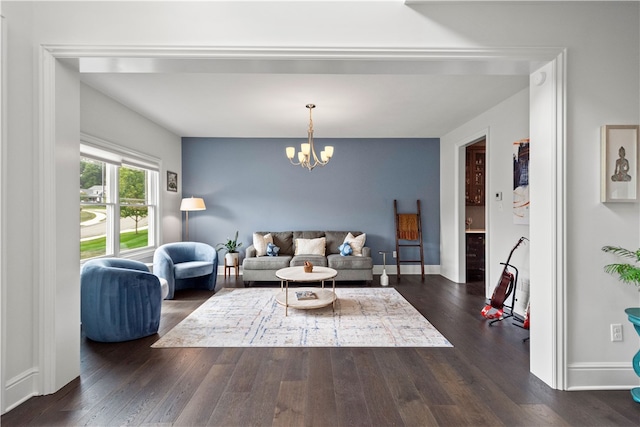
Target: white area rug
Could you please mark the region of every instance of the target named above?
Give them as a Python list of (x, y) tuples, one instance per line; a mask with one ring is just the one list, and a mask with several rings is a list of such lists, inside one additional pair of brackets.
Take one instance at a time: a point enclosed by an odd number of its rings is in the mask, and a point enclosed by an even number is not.
[(442, 335), (412, 306), (394, 288), (336, 288), (337, 299), (334, 312), (331, 306), (310, 310), (289, 309), (287, 318), (284, 307), (276, 302), (276, 296), (281, 288), (225, 289), (212, 297), (154, 344), (154, 348), (173, 347), (398, 347), (452, 347), (448, 340)]

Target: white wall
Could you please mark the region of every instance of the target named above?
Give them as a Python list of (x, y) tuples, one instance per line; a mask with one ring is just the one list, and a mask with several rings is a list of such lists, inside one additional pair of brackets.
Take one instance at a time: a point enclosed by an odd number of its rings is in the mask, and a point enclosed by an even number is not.
[[(6, 137), (3, 141), (3, 176), (7, 178), (3, 180), (1, 192), (3, 209), (2, 224), (5, 251), (3, 255), (3, 312), (2, 359), (3, 413), (6, 407), (5, 402), (11, 402), (25, 398), (38, 391), (37, 379), (39, 368), (35, 332), (38, 326), (37, 255), (35, 244), (37, 230), (35, 223), (37, 217), (36, 202), (37, 180), (35, 172), (37, 165), (37, 131), (34, 126), (36, 112), (33, 71), (35, 63), (32, 34), (33, 19), (31, 7), (26, 3), (14, 19), (20, 21), (21, 25), (9, 25), (10, 19), (4, 19), (7, 33), (6, 44), (6, 76), (7, 82), (5, 96), (6, 119), (5, 126)], [(6, 3), (2, 2), (3, 13), (7, 10)], [(21, 207), (8, 210), (8, 205)], [(7, 184), (11, 176), (11, 185)]]
[(126, 107), (89, 86), (81, 84), (80, 88), (81, 122), (80, 126), (82, 132), (118, 145), (161, 159), (160, 184), (160, 203), (163, 209), (160, 213), (161, 235), (161, 242), (171, 242), (181, 240), (181, 218), (179, 209), (181, 198), (181, 191), (182, 179), (178, 180), (179, 192), (166, 192), (166, 170), (176, 172), (182, 178), (181, 138)]
[[(35, 394), (41, 394), (48, 379), (57, 389), (79, 374), (79, 258), (77, 222), (66, 208), (71, 200), (77, 202), (77, 190), (60, 191), (66, 181), (77, 183), (77, 164), (71, 161), (79, 156), (79, 130), (163, 159), (163, 172), (168, 168), (181, 174), (181, 139), (88, 87), (81, 88), (75, 76), (75, 82), (62, 78), (58, 80), (67, 85), (65, 92), (76, 100), (56, 97), (56, 119), (61, 121), (52, 128), (60, 142), (51, 153), (44, 153), (40, 144), (39, 108), (37, 104), (39, 83), (37, 43), (33, 40), (34, 4), (26, 3), (2, 8), (12, 16), (7, 18), (7, 89), (5, 101), (7, 106), (7, 136), (3, 150), (3, 176), (12, 178), (9, 185), (3, 180), (2, 195), (3, 204), (21, 207), (3, 211), (3, 243), (7, 249), (3, 258), (3, 324), (5, 332), (2, 337), (2, 411)], [(181, 193), (170, 193), (160, 190), (164, 208), (161, 214), (162, 235), (165, 241), (180, 240), (180, 213), (178, 209)], [(40, 238), (44, 229), (54, 230), (57, 256), (43, 270), (39, 266), (43, 255)], [(45, 161), (55, 161), (54, 180), (42, 188), (39, 183)], [(56, 339), (54, 357), (42, 358), (41, 345), (47, 339)], [(55, 192), (54, 209), (49, 211), (41, 209), (49, 187)], [(53, 322), (46, 323), (44, 311), (52, 302), (56, 310)], [(69, 71), (67, 67), (57, 66), (56, 75), (61, 78)], [(161, 187), (166, 189), (166, 174), (161, 172)], [(38, 330), (45, 330), (51, 336), (38, 336)], [(49, 378), (42, 377), (47, 371), (57, 373)], [(78, 112), (82, 96), (82, 115)]]
[[(464, 172), (463, 167), (457, 170), (449, 166), (460, 163), (460, 157), (464, 155), (464, 147), (481, 136), (487, 135), (486, 194), (486, 228), (487, 232), (486, 263), (486, 296), (490, 297), (502, 271), (501, 262), (505, 262), (511, 250), (521, 236), (529, 238), (529, 226), (513, 224), (512, 202), (513, 164), (513, 142), (529, 137), (529, 96), (527, 88), (512, 97), (449, 133), (441, 137), (441, 231), (442, 235), (441, 270), (442, 275), (456, 282), (464, 281), (464, 270), (458, 260), (464, 258), (464, 201), (456, 205), (453, 195), (463, 189), (464, 182), (459, 174)], [(519, 268), (519, 277), (523, 283), (529, 279), (529, 257), (528, 244), (520, 246), (514, 253), (510, 263)], [(494, 200), (492, 195), (498, 191), (503, 193), (503, 200), (499, 202)], [(459, 209), (459, 215), (451, 215)]]
[[(42, 275), (38, 231), (33, 228), (46, 213), (39, 212), (38, 143), (40, 135), (39, 74), (39, 47), (44, 44), (95, 45), (213, 46), (320, 47), (415, 47), (441, 49), (490, 47), (567, 47), (567, 77), (566, 218), (559, 218), (567, 224), (566, 246), (567, 250), (567, 368), (579, 375), (570, 375), (567, 387), (610, 387), (636, 381), (629, 363), (639, 344), (622, 311), (625, 307), (640, 304), (637, 290), (621, 285), (601, 271), (608, 259), (598, 249), (605, 244), (618, 244), (633, 248), (640, 246), (639, 204), (599, 204), (599, 127), (604, 124), (637, 123), (639, 119), (640, 52), (638, 3), (632, 2), (568, 2), (476, 4), (432, 4), (412, 7), (399, 2), (206, 3), (104, 2), (3, 2), (2, 9), (7, 27), (7, 137), (4, 151), (10, 185), (5, 181), (1, 190), (2, 206), (18, 206), (1, 217), (7, 251), (3, 262), (5, 277), (2, 348), (3, 411), (31, 393), (43, 392), (37, 379), (40, 373), (37, 301), (41, 298), (38, 277)], [(625, 342), (609, 342), (609, 323), (625, 324)], [(613, 366), (623, 373), (622, 378), (607, 375), (606, 366)], [(77, 265), (59, 266), (63, 276)]]

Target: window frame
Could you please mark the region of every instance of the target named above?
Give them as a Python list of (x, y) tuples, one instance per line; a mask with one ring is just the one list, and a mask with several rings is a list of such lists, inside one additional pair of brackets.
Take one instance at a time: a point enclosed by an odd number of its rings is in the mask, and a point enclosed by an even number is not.
[[(114, 184), (107, 186), (108, 195), (104, 204), (107, 211), (108, 221), (106, 227), (106, 254), (95, 257), (80, 259), (81, 265), (88, 260), (106, 257), (117, 257), (144, 261), (150, 259), (161, 240), (159, 224), (160, 220), (161, 205), (160, 192), (160, 159), (81, 132), (80, 145), (80, 158), (89, 158), (103, 162), (107, 165), (107, 182)], [(146, 205), (148, 209), (148, 237), (147, 246), (142, 248), (126, 249), (120, 248), (120, 222), (119, 173), (120, 167), (127, 167), (147, 171)]]

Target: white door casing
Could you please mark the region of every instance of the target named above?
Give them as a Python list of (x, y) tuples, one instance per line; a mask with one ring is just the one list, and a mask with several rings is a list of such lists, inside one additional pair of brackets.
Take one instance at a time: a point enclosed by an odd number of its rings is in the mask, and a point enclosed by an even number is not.
[[(541, 163), (554, 172), (546, 175), (543, 182), (536, 181), (531, 193), (531, 235), (546, 236), (531, 245), (531, 301), (543, 310), (553, 313), (545, 323), (538, 323), (531, 333), (531, 372), (553, 388), (563, 389), (565, 363), (563, 334), (564, 324), (564, 196), (564, 113), (565, 93), (564, 52), (559, 49), (526, 48), (518, 49), (414, 49), (370, 49), (239, 48), (232, 52), (229, 48), (200, 47), (193, 53), (191, 48), (76, 46), (41, 46), (40, 108), (42, 113), (40, 134), (43, 166), (38, 180), (43, 211), (59, 212), (58, 202), (64, 190), (50, 184), (56, 180), (55, 152), (69, 148), (49, 126), (65, 126), (65, 121), (74, 121), (69, 115), (58, 114), (56, 98), (69, 82), (67, 78), (58, 79), (56, 73), (63, 71), (54, 64), (61, 59), (130, 56), (134, 51), (137, 56), (160, 59), (177, 59), (187, 54), (202, 59), (293, 60), (329, 59), (344, 61), (358, 60), (365, 53), (370, 58), (389, 61), (406, 59), (428, 61), (466, 61), (481, 58), (493, 61), (521, 60), (526, 57), (531, 63), (549, 62), (540, 70), (549, 72), (544, 84), (531, 89), (531, 140), (541, 147), (531, 159), (532, 176)], [(61, 315), (60, 311), (68, 309), (60, 303), (79, 302), (79, 273), (74, 277), (70, 270), (78, 271), (78, 266), (57, 259), (55, 219), (50, 218), (41, 222), (35, 247), (39, 249), (41, 318), (38, 334), (40, 369), (40, 394), (52, 393), (79, 374), (79, 317)], [(70, 278), (78, 281), (75, 288), (52, 278)], [(69, 343), (69, 331), (73, 331), (75, 338)], [(74, 112), (80, 105), (67, 105)], [(73, 99), (65, 99), (66, 103), (74, 103)]]

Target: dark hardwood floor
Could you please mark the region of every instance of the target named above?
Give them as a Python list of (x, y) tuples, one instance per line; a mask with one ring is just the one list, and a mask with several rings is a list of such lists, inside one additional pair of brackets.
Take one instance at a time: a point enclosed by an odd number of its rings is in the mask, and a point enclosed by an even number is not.
[[(389, 282), (453, 343), (454, 348), (217, 348), (153, 349), (149, 346), (158, 339), (158, 335), (126, 343), (106, 344), (82, 339), (81, 376), (53, 395), (32, 398), (1, 417), (2, 426), (43, 425), (88, 425), (92, 426), (133, 425), (296, 426), (420, 426), (435, 425), (458, 426), (545, 426), (562, 425), (585, 426), (640, 426), (640, 405), (634, 403), (628, 391), (595, 391), (565, 392), (553, 390), (529, 373), (529, 341), (523, 342), (528, 332), (505, 321), (490, 327), (479, 313), (484, 303), (482, 284), (454, 284), (439, 276), (428, 276), (423, 284), (417, 276), (404, 276), (400, 285), (392, 275)], [(204, 291), (182, 291), (176, 293), (176, 299), (164, 302), (160, 336), (167, 332), (212, 294)], [(241, 287), (242, 281), (219, 278), (218, 287)]]

